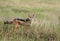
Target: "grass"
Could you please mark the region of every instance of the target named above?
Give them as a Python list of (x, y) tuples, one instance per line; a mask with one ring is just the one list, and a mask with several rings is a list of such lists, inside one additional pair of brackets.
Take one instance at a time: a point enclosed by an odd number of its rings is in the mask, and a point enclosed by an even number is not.
[[(60, 5), (59, 7), (60, 1), (60, 0), (0, 0), (0, 41), (53, 41), (51, 40), (56, 41), (60, 41), (60, 10), (59, 12), (60, 8)], [(27, 18), (28, 16), (26, 15), (30, 14), (34, 14), (33, 13), (35, 14), (34, 20), (35, 19), (32, 23), (31, 28), (27, 29), (23, 26), (19, 27), (19, 29), (14, 31), (13, 32), (14, 26), (13, 24), (8, 25), (10, 24), (6, 25), (4, 25), (3, 22), (5, 20), (12, 20), (14, 18)]]

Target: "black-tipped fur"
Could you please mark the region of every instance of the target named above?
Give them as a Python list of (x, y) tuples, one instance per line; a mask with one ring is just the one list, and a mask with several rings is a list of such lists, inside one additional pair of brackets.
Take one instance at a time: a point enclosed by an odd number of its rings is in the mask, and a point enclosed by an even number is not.
[(16, 18), (13, 20), (17, 20), (25, 22), (27, 22), (31, 20), (29, 18), (25, 19), (20, 18)]

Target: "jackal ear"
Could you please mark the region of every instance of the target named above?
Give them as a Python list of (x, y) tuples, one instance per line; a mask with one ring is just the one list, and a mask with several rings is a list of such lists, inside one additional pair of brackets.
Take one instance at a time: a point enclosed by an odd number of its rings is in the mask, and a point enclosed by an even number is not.
[(33, 16), (35, 16), (34, 13)]

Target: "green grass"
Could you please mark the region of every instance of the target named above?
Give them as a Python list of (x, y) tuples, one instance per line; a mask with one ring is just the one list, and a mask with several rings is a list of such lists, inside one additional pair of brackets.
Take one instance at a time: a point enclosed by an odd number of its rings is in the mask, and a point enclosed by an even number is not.
[[(0, 41), (5, 41), (3, 40), (8, 41), (49, 41), (46, 39), (50, 38), (49, 39), (53, 38), (53, 40), (58, 41), (60, 41), (60, 8), (59, 3), (60, 5), (60, 0), (16, 0), (18, 1), (14, 0), (0, 0)], [(27, 18), (28, 16), (26, 15), (30, 14), (34, 14), (33, 13), (35, 14), (34, 20), (35, 19), (32, 24), (31, 27), (32, 28), (27, 29), (23, 26), (19, 27), (19, 29), (14, 31), (13, 32), (14, 26), (13, 24), (4, 25), (3, 22), (5, 20), (12, 20), (14, 18)], [(51, 39), (50, 41), (52, 41)]]

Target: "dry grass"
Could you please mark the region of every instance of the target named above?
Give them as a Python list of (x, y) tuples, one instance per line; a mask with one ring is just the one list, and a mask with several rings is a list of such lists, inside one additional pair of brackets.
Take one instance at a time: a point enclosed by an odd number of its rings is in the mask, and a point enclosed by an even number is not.
[[(0, 41), (60, 41), (60, 0), (0, 0)], [(4, 25), (3, 22), (5, 20), (12, 20), (14, 18), (27, 18), (27, 15), (31, 13), (34, 13), (35, 15), (33, 22), (32, 20), (31, 27), (28, 29), (27, 29), (23, 26), (19, 27), (19, 29), (13, 30), (14, 29), (14, 25), (12, 24), (8, 25), (10, 24)]]

